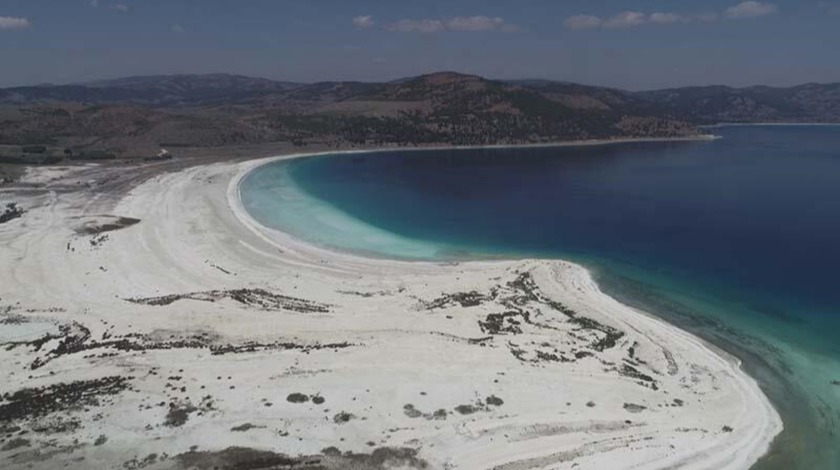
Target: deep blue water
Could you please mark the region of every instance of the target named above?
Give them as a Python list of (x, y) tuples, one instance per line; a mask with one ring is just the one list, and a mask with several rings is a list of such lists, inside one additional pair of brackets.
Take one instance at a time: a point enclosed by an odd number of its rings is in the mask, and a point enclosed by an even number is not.
[(335, 248), (408, 258), (557, 257), (575, 260), (591, 267), (607, 293), (672, 320), (741, 357), (782, 413), (787, 429), (760, 468), (840, 469), (840, 384), (840, 330), (840, 126), (750, 126), (713, 129), (724, 138), (707, 142), (642, 143), (584, 147), (402, 151), (317, 157), (267, 165), (255, 171), (242, 184), (243, 203), (259, 222)]

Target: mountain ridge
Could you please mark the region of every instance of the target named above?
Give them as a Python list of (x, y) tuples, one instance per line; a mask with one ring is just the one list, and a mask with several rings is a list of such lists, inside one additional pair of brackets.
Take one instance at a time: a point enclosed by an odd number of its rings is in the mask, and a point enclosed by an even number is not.
[(443, 87), (447, 81), (496, 83), (532, 90), (574, 108), (577, 104), (569, 101), (571, 96), (586, 97), (590, 107), (609, 108), (609, 103), (622, 104), (633, 100), (634, 110), (671, 116), (698, 124), (710, 124), (720, 122), (798, 122), (813, 121), (840, 122), (840, 83), (809, 83), (788, 87), (757, 85), (742, 87), (715, 85), (677, 87), (643, 91), (629, 91), (611, 87), (592, 86), (573, 82), (541, 79), (495, 80), (475, 75), (448, 71), (426, 74), (384, 82), (326, 81), (311, 83), (288, 82), (233, 74), (187, 74), (134, 76), (66, 85), (46, 85), (0, 88), (0, 104), (37, 104), (61, 102), (76, 102), (92, 104), (133, 104), (155, 106), (192, 106), (245, 103), (264, 100), (276, 103), (287, 101), (332, 101), (357, 100), (375, 91), (431, 79)]
[(0, 104), (36, 104), (50, 102), (79, 102), (97, 104), (136, 104), (156, 106), (188, 106), (246, 102), (272, 96), (275, 102), (287, 96), (291, 100), (312, 99), (320, 94), (326, 99), (338, 101), (355, 98), (355, 94), (389, 86), (398, 86), (426, 77), (474, 80), (506, 84), (545, 93), (594, 93), (606, 98), (639, 99), (640, 105), (653, 112), (672, 114), (699, 124), (708, 124), (716, 120), (739, 122), (756, 122), (765, 120), (802, 122), (808, 120), (840, 122), (840, 83), (808, 83), (787, 87), (756, 85), (741, 87), (714, 85), (675, 87), (642, 91), (628, 91), (613, 87), (595, 86), (566, 81), (542, 79), (498, 80), (450, 71), (445, 71), (381, 82), (343, 81), (326, 81), (302, 83), (224, 73), (202, 74), (143, 75), (63, 85), (41, 85), (0, 88)]
[(548, 80), (496, 80), (455, 72), (437, 72), (383, 83), (342, 81), (303, 84), (227, 74), (140, 76), (70, 85), (0, 88), (0, 145), (55, 145), (73, 149), (105, 149), (119, 156), (141, 151), (145, 154), (162, 145), (182, 147), (216, 147), (286, 142), (299, 146), (314, 144), (330, 147), (400, 145), (470, 145), (543, 143), (599, 139), (685, 137), (701, 134), (699, 126), (724, 122), (840, 122), (840, 84), (807, 84), (789, 88), (758, 87), (738, 88), (719, 86), (677, 88), (642, 92)]

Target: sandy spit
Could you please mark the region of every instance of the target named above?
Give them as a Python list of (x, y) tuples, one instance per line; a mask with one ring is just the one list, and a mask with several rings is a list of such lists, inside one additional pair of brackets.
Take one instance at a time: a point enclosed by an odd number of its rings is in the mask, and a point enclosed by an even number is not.
[(698, 338), (604, 295), (583, 267), (560, 261), (533, 260), (450, 263), (388, 261), (332, 252), (259, 225), (244, 212), (237, 196), (241, 176), (268, 160), (199, 166), (157, 175), (126, 191), (102, 190), (126, 170), (87, 170), (67, 176), (86, 182), (61, 184), (61, 174), (29, 178), (51, 184), (42, 193), (5, 191), (29, 212), (0, 226), (0, 399), (0, 463), (3, 468), (311, 468), (375, 468), (522, 469), (536, 468), (747, 469), (764, 453), (783, 423), (753, 379), (742, 372), (736, 360), (716, 354)]

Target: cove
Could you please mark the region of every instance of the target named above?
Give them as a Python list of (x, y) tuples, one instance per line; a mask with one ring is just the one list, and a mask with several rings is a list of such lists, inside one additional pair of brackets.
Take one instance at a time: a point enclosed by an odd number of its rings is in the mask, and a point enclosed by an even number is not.
[(715, 128), (722, 139), (708, 142), (634, 143), (602, 146), (391, 151), (311, 157), (271, 163), (253, 170), (240, 184), (242, 204), (257, 221), (322, 246), (374, 256), (429, 260), (536, 257), (569, 259), (589, 267), (605, 291), (624, 302), (659, 315), (741, 358), (747, 371), (758, 380), (783, 417), (786, 429), (756, 469), (840, 469), (840, 333), (840, 293), (837, 270), (840, 258), (840, 126), (749, 126)]

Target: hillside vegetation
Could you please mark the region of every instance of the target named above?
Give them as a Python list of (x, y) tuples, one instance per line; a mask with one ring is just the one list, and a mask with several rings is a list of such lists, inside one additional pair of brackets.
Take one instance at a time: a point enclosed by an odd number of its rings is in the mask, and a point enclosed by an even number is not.
[(122, 155), (133, 152), (149, 152), (161, 146), (205, 147), (282, 142), (341, 146), (450, 144), (457, 145), (533, 143), (637, 137), (678, 137), (698, 134), (697, 125), (721, 122), (808, 121), (840, 121), (840, 85), (807, 85), (785, 89), (762, 87), (739, 89), (723, 87), (686, 88), (636, 93), (613, 89), (542, 80), (498, 81), (446, 71), (387, 83), (333, 82), (298, 84), (224, 74), (135, 77), (77, 85), (23, 87), (0, 89), (0, 145), (45, 145), (80, 150), (96, 148)]

